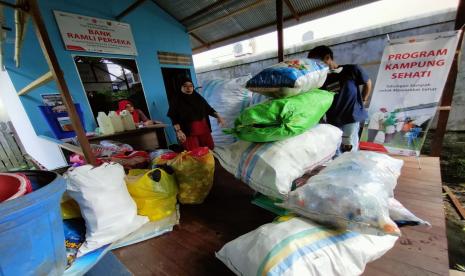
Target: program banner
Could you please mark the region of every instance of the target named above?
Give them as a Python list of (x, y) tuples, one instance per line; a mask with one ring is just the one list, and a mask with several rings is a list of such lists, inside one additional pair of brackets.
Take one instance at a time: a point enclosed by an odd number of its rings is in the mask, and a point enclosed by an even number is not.
[(437, 110), (439, 103), (457, 47), (460, 31), (445, 32), (390, 40), (384, 51), (368, 112), (369, 117), (365, 124), (361, 139), (364, 146), (393, 154), (408, 155), (419, 155), (427, 132)]

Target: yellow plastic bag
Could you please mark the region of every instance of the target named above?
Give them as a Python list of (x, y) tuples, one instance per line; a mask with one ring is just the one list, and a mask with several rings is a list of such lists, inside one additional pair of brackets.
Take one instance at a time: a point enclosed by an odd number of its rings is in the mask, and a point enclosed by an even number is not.
[(176, 203), (177, 187), (173, 171), (168, 167), (163, 168), (159, 167), (149, 171), (142, 175), (140, 174), (145, 171), (137, 170), (130, 170), (127, 178), (126, 179), (128, 190), (137, 205), (138, 214), (149, 217), (150, 221), (157, 221), (169, 216), (174, 212), (176, 212)]
[(62, 198), (61, 203), (61, 209), (62, 217), (63, 219), (67, 219), (80, 218), (81, 216), (80, 208), (77, 202), (65, 193)]
[(201, 204), (207, 196), (213, 184), (214, 173), (215, 167), (215, 163), (213, 155), (208, 148), (201, 148), (188, 152), (184, 152), (177, 155), (170, 153), (159, 157), (156, 161), (157, 164), (166, 164), (170, 166), (174, 169), (176, 178), (179, 188), (178, 200), (183, 204)]

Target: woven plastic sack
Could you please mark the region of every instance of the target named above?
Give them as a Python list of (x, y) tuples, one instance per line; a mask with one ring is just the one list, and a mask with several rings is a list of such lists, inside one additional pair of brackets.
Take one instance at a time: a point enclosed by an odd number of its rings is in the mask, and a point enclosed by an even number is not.
[[(227, 80), (217, 79), (204, 81), (202, 84), (202, 95), (213, 108), (222, 116), (226, 123), (227, 128), (233, 127), (234, 121), (244, 109), (249, 106), (253, 93), (245, 88), (245, 84), (251, 77), (250, 75), (248, 76)], [(212, 135), (215, 145), (224, 145), (231, 144), (237, 140), (234, 136), (223, 133), (221, 127), (216, 123), (216, 119), (210, 117), (210, 121), (212, 130)]]
[(278, 98), (290, 96), (305, 92), (315, 88), (320, 88), (325, 82), (329, 69), (327, 65), (320, 61), (312, 59), (295, 59), (282, 62), (274, 65), (263, 70), (247, 82), (246, 86), (249, 90), (268, 96)]
[(286, 98), (272, 100), (247, 108), (234, 122), (235, 127), (224, 132), (232, 134), (242, 140), (253, 142), (267, 142), (283, 140), (300, 134), (317, 124), (329, 108), (333, 100), (334, 94), (323, 90), (315, 89), (309, 92)]
[(213, 184), (214, 177), (215, 163), (213, 155), (206, 146), (195, 150), (178, 154), (170, 153), (163, 155), (157, 159), (156, 164), (166, 164), (172, 167), (174, 170), (179, 189), (178, 198), (179, 202), (183, 204), (201, 204), (208, 195)]
[(86, 241), (79, 249), (78, 257), (96, 249), (104, 245), (112, 243), (122, 238), (136, 230), (148, 221), (148, 217), (138, 216), (136, 204), (129, 194), (124, 180), (125, 174), (123, 167), (115, 163), (106, 163), (98, 167), (94, 167), (90, 165), (81, 166), (70, 170), (64, 175), (67, 181), (67, 192), (72, 198), (78, 202), (82, 215), (86, 223)]
[(394, 236), (375, 236), (346, 231), (333, 231), (313, 223), (303, 218), (293, 218), (287, 221), (266, 224), (226, 244), (220, 251), (216, 253), (216, 257), (226, 265), (237, 275), (246, 276), (267, 275), (298, 276), (302, 275), (323, 276), (351, 276), (363, 274), (366, 264), (379, 258), (393, 247), (398, 238)]
[(281, 141), (270, 143), (254, 143), (243, 141), (239, 141), (227, 147), (215, 147), (215, 155), (225, 169), (239, 179), (246, 183), (253, 189), (267, 196), (280, 199), (285, 198), (290, 191), (293, 181), (307, 172), (331, 159), (334, 155), (341, 140), (342, 131), (338, 128), (328, 124), (319, 124), (300, 135)]
[[(138, 215), (146, 216), (152, 221), (160, 220), (169, 216), (176, 211), (176, 204), (177, 186), (173, 170), (168, 167), (160, 167), (149, 171), (133, 182), (126, 178), (127, 187), (130, 194), (137, 205)], [(129, 171), (129, 175), (131, 175), (139, 172), (137, 171), (133, 172)]]
[(340, 229), (347, 229), (372, 234), (381, 234), (400, 235), (400, 229), (389, 216), (388, 191), (383, 180), (383, 175), (376, 174), (382, 165), (374, 166), (378, 161), (384, 159), (380, 154), (370, 152), (368, 158), (365, 152), (347, 152), (332, 162), (318, 174), (310, 178), (306, 185), (300, 187), (290, 193), (288, 199), (281, 206), (322, 224)]

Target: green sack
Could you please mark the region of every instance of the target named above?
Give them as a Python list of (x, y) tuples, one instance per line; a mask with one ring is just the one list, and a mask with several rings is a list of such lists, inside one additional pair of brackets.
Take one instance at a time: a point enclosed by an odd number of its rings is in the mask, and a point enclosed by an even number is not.
[(224, 131), (225, 133), (233, 135), (242, 140), (253, 142), (268, 142), (281, 140), (301, 134), (312, 127), (317, 124), (332, 104), (334, 94), (320, 89), (313, 89), (308, 92), (285, 98), (271, 100), (245, 109), (235, 121), (235, 127)]

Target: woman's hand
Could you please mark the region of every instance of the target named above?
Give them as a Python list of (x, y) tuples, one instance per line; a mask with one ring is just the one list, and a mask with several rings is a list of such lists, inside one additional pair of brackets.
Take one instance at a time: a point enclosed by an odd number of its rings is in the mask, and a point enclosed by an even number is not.
[(179, 130), (176, 131), (176, 134), (177, 138), (181, 144), (185, 143), (187, 139), (187, 138), (183, 131), (179, 129)]
[(144, 122), (144, 125), (147, 126), (153, 125), (155, 123), (151, 120), (148, 120)]
[(226, 127), (226, 123), (224, 119), (220, 116), (218, 114), (217, 121), (218, 125), (222, 128), (225, 128)]

